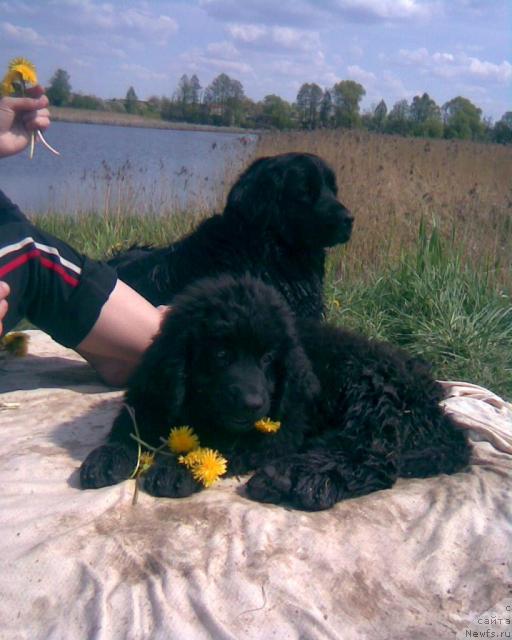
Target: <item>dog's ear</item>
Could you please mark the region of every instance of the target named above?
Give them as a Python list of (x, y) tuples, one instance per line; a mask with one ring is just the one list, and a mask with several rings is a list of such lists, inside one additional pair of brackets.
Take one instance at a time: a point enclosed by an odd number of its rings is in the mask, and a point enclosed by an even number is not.
[(246, 225), (258, 225), (259, 233), (267, 226), (270, 221), (274, 221), (278, 218), (279, 208), (279, 198), (283, 188), (281, 172), (276, 169), (274, 158), (263, 157), (255, 161), (242, 173), (229, 192), (223, 216), (227, 219), (231, 219), (235, 225), (241, 221)]
[(320, 384), (313, 370), (311, 363), (302, 347), (294, 340), (284, 357), (276, 364), (277, 376), (276, 391), (273, 398), (272, 414), (282, 420), (293, 419), (293, 415), (305, 416), (304, 406), (310, 404), (320, 391)]

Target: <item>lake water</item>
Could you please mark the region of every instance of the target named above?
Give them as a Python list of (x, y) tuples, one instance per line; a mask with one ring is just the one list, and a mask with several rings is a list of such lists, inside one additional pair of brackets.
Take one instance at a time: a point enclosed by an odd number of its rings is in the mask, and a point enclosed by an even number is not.
[(87, 211), (149, 213), (183, 210), (204, 211), (220, 206), (226, 189), (253, 151), (257, 139), (256, 135), (172, 130), (54, 122), (45, 136), (49, 143), (61, 152), (59, 157), (53, 155), (40, 144), (36, 145), (34, 160), (29, 159), (28, 152), (0, 161), (0, 188), (27, 213), (57, 212), (71, 214)]

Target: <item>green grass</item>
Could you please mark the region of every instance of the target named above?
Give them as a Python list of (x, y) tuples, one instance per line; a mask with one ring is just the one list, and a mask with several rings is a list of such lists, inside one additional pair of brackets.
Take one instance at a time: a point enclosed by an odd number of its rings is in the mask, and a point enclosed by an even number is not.
[[(512, 304), (509, 290), (504, 290), (495, 278), (496, 266), (482, 263), (469, 263), (464, 258), (466, 249), (453, 239), (443, 239), (434, 224), (430, 231), (421, 221), (415, 247), (403, 252), (397, 261), (388, 260), (384, 268), (355, 271), (342, 269), (347, 250), (344, 246), (331, 251), (327, 265), (326, 296), (329, 321), (361, 331), (370, 337), (392, 341), (432, 363), (435, 375), (440, 379), (464, 380), (482, 385), (507, 398), (512, 398)], [(91, 257), (103, 258), (115, 250), (137, 243), (166, 244), (191, 230), (198, 222), (199, 217), (180, 214), (169, 216), (112, 216), (86, 215), (75, 217), (47, 215), (34, 218), (36, 224), (68, 242)]]
[(127, 248), (136, 243), (143, 244), (165, 245), (191, 231), (202, 217), (194, 214), (180, 213), (169, 215), (157, 215), (131, 216), (103, 215), (91, 213), (74, 216), (69, 216), (58, 214), (48, 214), (32, 216), (32, 220), (37, 226), (67, 242), (80, 251), (92, 258), (101, 259), (111, 255), (115, 251)]
[(462, 249), (452, 241), (443, 241), (435, 226), (429, 233), (422, 222), (419, 230), (416, 248), (401, 255), (398, 263), (382, 272), (344, 282), (328, 279), (326, 291), (331, 322), (351, 327), (372, 337), (391, 341), (432, 363), (435, 375), (441, 379), (466, 380), (486, 387), (512, 399), (512, 305), (509, 292), (500, 289), (493, 279), (494, 271), (484, 264), (469, 266), (462, 261)]

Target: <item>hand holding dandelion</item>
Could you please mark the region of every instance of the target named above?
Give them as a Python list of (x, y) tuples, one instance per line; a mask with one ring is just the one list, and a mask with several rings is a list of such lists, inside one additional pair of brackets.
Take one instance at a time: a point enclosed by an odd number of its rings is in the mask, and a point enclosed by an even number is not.
[(48, 104), (43, 88), (38, 85), (35, 67), (28, 61), (21, 58), (16, 58), (11, 61), (8, 71), (0, 85), (0, 158), (21, 152), (30, 142), (30, 157), (33, 157), (35, 138), (39, 140), (53, 153), (60, 155), (55, 149), (48, 144), (42, 133), (50, 124), (49, 112), (47, 108)]

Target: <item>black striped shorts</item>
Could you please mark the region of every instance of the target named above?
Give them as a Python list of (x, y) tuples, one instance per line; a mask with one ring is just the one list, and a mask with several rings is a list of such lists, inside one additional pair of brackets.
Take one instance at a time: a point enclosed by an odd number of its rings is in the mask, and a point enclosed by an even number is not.
[(64, 242), (36, 228), (0, 190), (0, 280), (8, 283), (11, 290), (8, 300), (9, 308), (3, 323), (5, 332), (12, 330), (21, 318), (26, 318), (33, 324), (49, 334), (59, 343), (68, 347), (76, 347), (88, 334), (94, 325), (117, 280), (116, 272), (105, 263), (92, 260), (77, 252)]

